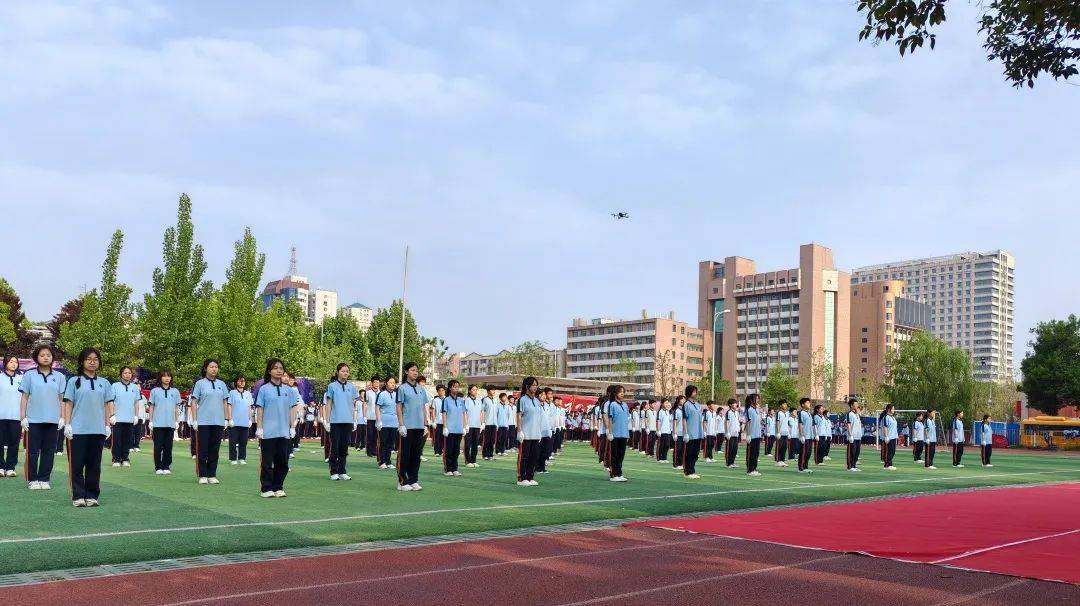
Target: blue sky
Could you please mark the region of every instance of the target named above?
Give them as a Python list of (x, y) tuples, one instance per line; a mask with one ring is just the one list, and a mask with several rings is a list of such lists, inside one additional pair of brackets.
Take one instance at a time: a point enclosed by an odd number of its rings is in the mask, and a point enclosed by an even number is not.
[[(32, 318), (47, 319), (83, 285), (95, 286), (109, 232), (120, 226), (127, 234), (120, 277), (142, 293), (160, 259), (161, 235), (183, 190), (194, 199), (198, 239), (208, 250), (210, 278), (219, 283), (243, 226), (251, 226), (268, 257), (267, 280), (285, 272), (290, 244), (298, 246), (301, 274), (341, 293), (341, 303), (386, 304), (399, 293), (402, 245), (412, 245), (410, 299), (423, 333), (444, 337), (452, 350), (491, 351), (532, 338), (561, 345), (572, 317), (631, 317), (646, 309), (695, 321), (698, 260), (739, 255), (756, 259), (761, 270), (794, 267), (800, 243), (815, 241), (831, 247), (842, 269), (911, 257), (1005, 248), (1017, 256), (1017, 350), (1022, 353), (1034, 322), (1076, 312), (1080, 173), (1076, 86), (1043, 79), (1034, 90), (1014, 90), (983, 57), (972, 3), (954, 2), (935, 51), (900, 60), (894, 48), (857, 42), (861, 17), (847, 0), (747, 2), (585, 2), (553, 4), (507, 2), (339, 3), (99, 2), (64, 4), (40, 1), (0, 3), (0, 239), (6, 252), (2, 274), (16, 285)], [(614, 222), (609, 212), (630, 211), (631, 221)]]

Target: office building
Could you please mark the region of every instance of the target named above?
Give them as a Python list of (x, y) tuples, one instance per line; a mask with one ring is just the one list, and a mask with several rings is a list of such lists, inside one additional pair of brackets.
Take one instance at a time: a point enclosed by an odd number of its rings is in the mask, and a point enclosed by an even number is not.
[(1000, 380), (1010, 377), (1013, 361), (1015, 258), (1005, 250), (983, 253), (973, 252), (875, 265), (856, 269), (853, 273), (853, 282), (858, 284), (887, 280), (904, 280), (908, 297), (929, 305), (931, 309), (930, 328), (931, 335), (954, 347), (964, 349), (971, 356), (976, 379), (983, 381)]
[(268, 282), (260, 296), (264, 311), (270, 308), (274, 301), (279, 299), (287, 303), (294, 303), (300, 306), (309, 324), (321, 325), (322, 321), (326, 316), (337, 313), (337, 292), (319, 289), (312, 289), (307, 278), (298, 274), (296, 248), (292, 246), (288, 273), (281, 279)]
[(373, 319), (373, 310), (367, 306), (357, 302), (342, 308), (341, 313), (352, 317), (361, 329), (365, 331), (371, 326)]
[(905, 283), (901, 280), (886, 280), (851, 285), (850, 370), (849, 393), (861, 393), (869, 382), (874, 385), (883, 385), (886, 381), (886, 359), (900, 344), (910, 339), (916, 330), (930, 331), (930, 306), (907, 297)]
[[(735, 256), (725, 258), (723, 262), (703, 261), (699, 263), (698, 326), (711, 336), (720, 376), (732, 382), (736, 395), (741, 397), (761, 390), (770, 367), (784, 367), (794, 374), (806, 376), (810, 397), (823, 398), (829, 395), (838, 399), (844, 397), (848, 385), (850, 340), (850, 275), (837, 269), (830, 249), (816, 244), (801, 245), (797, 267), (759, 273), (753, 260)], [(832, 368), (829, 379), (812, 378), (814, 368)], [(833, 394), (826, 394), (826, 384), (834, 384)]]
[[(460, 354), (456, 362), (461, 376), (468, 377), (537, 373), (536, 369), (516, 368), (510, 349), (505, 349), (495, 354), (482, 354), (474, 352), (466, 354)], [(544, 348), (544, 365), (551, 373), (539, 373), (546, 376), (559, 377), (566, 377), (566, 349), (550, 349)]]

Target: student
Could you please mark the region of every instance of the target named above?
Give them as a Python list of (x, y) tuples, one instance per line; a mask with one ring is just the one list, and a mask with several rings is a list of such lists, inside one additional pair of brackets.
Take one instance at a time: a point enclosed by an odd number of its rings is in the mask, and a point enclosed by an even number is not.
[(554, 413), (553, 424), (553, 456), (557, 456), (561, 453), (567, 419), (562, 399), (556, 395), (553, 402)]
[(517, 419), (517, 405), (518, 401), (515, 396), (509, 395), (507, 398), (508, 415), (507, 442), (507, 451), (517, 453), (520, 441), (518, 437), (520, 433), (519, 429), (516, 425)]
[(800, 451), (801, 453), (801, 442), (799, 438), (799, 411), (797, 405), (789, 410), (788, 425), (788, 455), (787, 460), (796, 460)]
[(964, 453), (965, 433), (963, 422), (964, 414), (963, 410), (959, 410), (954, 413), (954, 418), (952, 422), (952, 431), (953, 449), (952, 453), (953, 463), (953, 467), (959, 468), (963, 468), (962, 459)]
[(112, 389), (108, 380), (98, 377), (97, 372), (101, 364), (101, 355), (95, 348), (86, 348), (79, 353), (77, 365), (77, 375), (68, 379), (64, 393), (64, 407), (63, 414), (65, 435), (68, 440), (68, 449), (73, 506), (78, 507), (95, 507), (99, 506), (101, 462), (104, 442), (112, 433), (109, 419), (114, 415)]
[(464, 425), (464, 456), (467, 468), (479, 467), (476, 461), (479, 444), (481, 426), (482, 405), (478, 397), (478, 389), (476, 385), (469, 385), (467, 389), (467, 396), (464, 400), (466, 413), (466, 419)]
[(329, 436), (330, 455), (329, 462), (330, 481), (346, 481), (351, 479), (346, 470), (349, 436), (358, 426), (358, 417), (355, 403), (361, 398), (357, 389), (349, 380), (350, 369), (347, 363), (338, 363), (334, 376), (328, 385), (324, 397), (324, 408), (321, 414)]
[(197, 460), (198, 484), (219, 484), (216, 476), (221, 440), (225, 424), (225, 401), (228, 397), (228, 387), (224, 381), (218, 382), (219, 362), (215, 359), (208, 359), (203, 362), (200, 374), (201, 378), (195, 383), (189, 399), (192, 410), (191, 414)]
[(254, 399), (248, 388), (245, 375), (238, 375), (234, 381), (234, 386), (227, 396), (226, 405), (226, 420), (228, 436), (229, 459), (230, 465), (246, 465), (247, 444), (249, 439), (249, 431), (251, 423), (251, 413)]
[(418, 491), (423, 489), (418, 480), (419, 469), (422, 458), (426, 434), (425, 410), (429, 400), (429, 395), (425, 387), (419, 383), (419, 369), (415, 363), (407, 362), (404, 367), (406, 380), (397, 389), (397, 404), (398, 430), (400, 438), (400, 449), (398, 455), (398, 491)]
[(915, 418), (912, 438), (914, 443), (913, 453), (914, 461), (919, 463), (922, 459), (922, 455), (925, 447), (926, 426), (924, 412), (917, 412)]
[(299, 405), (302, 400), (298, 390), (284, 381), (287, 372), (283, 362), (275, 357), (267, 361), (262, 384), (257, 394), (254, 405), (256, 410), (256, 437), (259, 441), (261, 457), (260, 472), (260, 496), (264, 498), (283, 498), (287, 496), (284, 487), (284, 482), (289, 470), (289, 462), (291, 447), (290, 441), (294, 436), (296, 431), (293, 421)]
[(377, 401), (381, 391), (381, 379), (377, 376), (372, 376), (369, 381), (368, 387), (364, 390), (364, 414), (366, 421), (366, 453), (368, 457), (377, 458), (378, 454), (379, 436), (379, 430), (376, 423), (376, 417), (378, 408)]
[(790, 434), (789, 430), (790, 426), (789, 422), (790, 416), (788, 412), (788, 405), (786, 399), (779, 399), (778, 408), (775, 414), (775, 418), (777, 434), (777, 442), (775, 447), (774, 456), (775, 465), (779, 467), (787, 467), (786, 459)]
[(610, 469), (607, 463), (608, 441), (605, 434), (606, 427), (604, 407), (607, 401), (606, 396), (601, 396), (598, 400), (594, 410), (594, 418), (597, 424), (596, 441), (596, 451), (598, 455), (599, 462), (604, 465), (605, 470)]
[(396, 377), (388, 376), (383, 383), (383, 388), (378, 395), (376, 403), (375, 415), (375, 426), (377, 430), (377, 463), (380, 469), (389, 469), (393, 467), (390, 462), (393, 445), (397, 440), (396, 436), (398, 423), (396, 400)]
[(136, 418), (133, 430), (133, 436), (131, 450), (136, 453), (141, 452), (140, 447), (142, 439), (148, 435), (148, 423), (147, 408), (148, 404), (143, 395), (142, 385), (136, 378), (135, 385), (138, 390), (138, 396), (136, 404)]
[(357, 399), (354, 405), (354, 417), (356, 420), (356, 425), (350, 438), (350, 446), (355, 448), (356, 452), (362, 452), (366, 447), (366, 434), (367, 436), (366, 422), (365, 399), (359, 390), (357, 390)]
[(856, 398), (850, 398), (848, 401), (849, 409), (846, 420), (848, 429), (847, 436), (847, 440), (846, 465), (848, 470), (852, 472), (859, 472), (860, 470), (857, 466), (860, 454), (863, 432), (860, 413), (862, 408)]
[(20, 408), (21, 426), (25, 435), (26, 448), (25, 477), (30, 490), (49, 490), (57, 443), (57, 433), (64, 428), (61, 412), (61, 400), (66, 388), (66, 380), (62, 374), (52, 370), (54, 352), (49, 345), (38, 345), (31, 354), (38, 367), (34, 371), (24, 374), (20, 386), (21, 395)]
[[(425, 400), (422, 411), (423, 427), (422, 438), (419, 445), (419, 462), (429, 462), (424, 453), (428, 439), (428, 413), (430, 410), (431, 401), (429, 395)], [(427, 393), (427, 381), (426, 376), (419, 374), (416, 382), (420, 389)]]
[(832, 441), (834, 434), (833, 424), (827, 409), (823, 405), (822, 420), (826, 438), (823, 451), (822, 460), (827, 461), (831, 460), (830, 454)]
[(744, 401), (747, 427), (746, 431), (747, 437), (746, 463), (747, 475), (756, 477), (762, 475), (757, 470), (762, 438), (762, 424), (760, 410), (760, 399), (759, 394), (753, 393), (746, 396)]
[(171, 475), (171, 470), (173, 443), (175, 436), (175, 432), (179, 425), (180, 391), (172, 386), (173, 375), (170, 370), (164, 369), (158, 373), (158, 385), (151, 390), (150, 399), (150, 427), (153, 439), (153, 457), (156, 475)]
[(811, 412), (811, 399), (804, 397), (799, 402), (800, 409), (798, 413), (799, 438), (798, 469), (800, 473), (812, 473), (808, 466), (809, 460), (815, 439), (815, 435), (813, 421), (813, 416)]
[(622, 472), (626, 449), (630, 434), (630, 411), (627, 404), (623, 402), (624, 390), (621, 385), (610, 385), (607, 389), (607, 402), (605, 408), (606, 437), (609, 443), (609, 452), (608, 461), (610, 482), (623, 482), (627, 481)]
[[(540, 474), (544, 474), (548, 473), (546, 466), (550, 459), (551, 453), (551, 406), (550, 399), (552, 391), (549, 387), (538, 391), (538, 395), (543, 413), (543, 421), (541, 429), (541, 437), (539, 447), (539, 456), (537, 466), (536, 473)], [(609, 467), (610, 452), (607, 452), (605, 460), (605, 468)]]
[(443, 437), (443, 464), (445, 476), (460, 476), (458, 469), (458, 463), (465, 426), (466, 408), (464, 399), (459, 395), (459, 381), (451, 380), (448, 384), (448, 392), (442, 401)]
[(934, 457), (936, 453), (937, 439), (936, 433), (937, 429), (936, 420), (936, 411), (932, 409), (928, 409), (925, 414), (926, 424), (926, 447), (924, 465), (925, 469), (934, 470), (938, 469), (934, 465)]
[(765, 427), (765, 456), (771, 456), (776, 445), (778, 432), (777, 431), (777, 419), (776, 412), (770, 408), (766, 408), (764, 417)]
[(727, 468), (734, 468), (738, 450), (741, 430), (739, 413), (737, 409), (737, 400), (734, 398), (729, 398), (727, 402), (728, 409), (725, 413), (724, 427), (726, 443), (725, 446), (725, 463)]
[(640, 428), (637, 408), (635, 403), (631, 402), (627, 404), (629, 412), (629, 429), (628, 448), (635, 450), (640, 439)]
[(980, 436), (981, 456), (981, 462), (984, 467), (993, 467), (991, 459), (993, 444), (993, 435), (991, 423), (991, 418), (989, 414), (983, 414)]
[(446, 386), (442, 384), (436, 384), (436, 396), (431, 400), (430, 424), (432, 428), (433, 436), (433, 450), (434, 454), (441, 457), (444, 451), (444, 444), (443, 427), (444, 425), (442, 404), (447, 392)]
[(646, 455), (652, 457), (655, 453), (658, 436), (657, 419), (658, 415), (659, 403), (657, 399), (654, 398), (649, 401), (646, 411), (646, 426), (647, 430)]
[(482, 445), (482, 451), (481, 455), (484, 461), (494, 461), (496, 440), (498, 431), (498, 406), (495, 395), (495, 389), (489, 385), (486, 389), (486, 394), (481, 400), (481, 428), (480, 437)]
[(23, 377), (18, 371), (19, 362), (17, 357), (13, 355), (4, 355), (3, 360), (3, 373), (0, 377), (0, 477), (15, 477), (20, 445), (20, 439), (22, 431), (20, 422), (22, 418), (20, 411), (20, 403), (22, 395), (20, 391)]
[(882, 434), (884, 442), (882, 447), (884, 456), (884, 468), (891, 471), (895, 471), (897, 469), (893, 464), (898, 438), (898, 427), (894, 412), (895, 408), (893, 404), (888, 404), (885, 408), (882, 423)]
[(672, 465), (677, 470), (684, 470), (684, 465), (686, 434), (686, 430), (685, 417), (683, 409), (685, 398), (684, 396), (677, 396), (674, 402), (672, 411), (673, 417), (673, 434), (674, 444)]
[(506, 394), (504, 393), (498, 395), (498, 402), (496, 406), (496, 419), (495, 454), (500, 457), (505, 456), (508, 446), (508, 434), (511, 414), (508, 406)]
[(704, 441), (704, 462), (709, 463), (714, 462), (713, 455), (713, 450), (715, 446), (717, 429), (717, 417), (715, 401), (709, 400), (706, 404), (703, 411)]
[(123, 366), (120, 374), (121, 380), (111, 385), (111, 397), (114, 402), (115, 416), (112, 420), (113, 430), (111, 454), (112, 454), (112, 467), (130, 467), (130, 452), (133, 439), (134, 426), (137, 415), (136, 408), (141, 397), (141, 392), (138, 387), (132, 384), (134, 372), (130, 366)]
[(545, 420), (543, 408), (538, 396), (538, 382), (535, 377), (529, 376), (524, 379), (521, 387), (520, 396), (517, 401), (515, 425), (518, 430), (517, 438), (519, 445), (517, 486), (535, 486), (539, 484), (533, 479), (540, 453), (539, 444)]
[(696, 464), (699, 454), (703, 437), (704, 420), (702, 406), (696, 402), (698, 387), (689, 384), (684, 391), (686, 399), (682, 407), (685, 426), (686, 442), (684, 446), (683, 468), (684, 476), (689, 479), (700, 479), (700, 475), (696, 473)]
[(291, 451), (288, 458), (294, 458), (295, 453), (299, 451), (301, 438), (309, 436), (311, 431), (310, 426), (314, 419), (314, 403), (305, 403), (304, 396), (301, 392), (299, 383), (293, 375), (286, 371), (283, 376), (283, 380), (286, 385), (294, 388), (297, 398), (296, 404), (294, 408), (294, 430), (291, 434)]
[(814, 407), (813, 424), (816, 439), (815, 452), (815, 465), (823, 465), (825, 461), (825, 455), (830, 436), (828, 429), (827, 416), (827, 412), (824, 405), (819, 404)]
[(673, 419), (673, 415), (671, 411), (671, 402), (665, 397), (661, 403), (661, 407), (657, 412), (658, 442), (656, 448), (656, 459), (660, 462), (666, 462), (668, 457), (668, 453), (672, 446)]

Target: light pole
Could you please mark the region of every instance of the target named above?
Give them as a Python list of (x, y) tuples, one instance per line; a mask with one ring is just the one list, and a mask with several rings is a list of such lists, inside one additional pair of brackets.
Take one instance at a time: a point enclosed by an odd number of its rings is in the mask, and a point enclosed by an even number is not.
[(713, 348), (710, 372), (711, 385), (710, 388), (710, 399), (715, 399), (716, 360), (717, 356), (716, 354), (717, 346), (716, 342), (718, 331), (716, 330), (717, 322), (723, 320), (723, 315), (731, 311), (727, 309), (723, 309), (719, 311), (714, 311), (713, 324), (713, 331), (714, 337)]

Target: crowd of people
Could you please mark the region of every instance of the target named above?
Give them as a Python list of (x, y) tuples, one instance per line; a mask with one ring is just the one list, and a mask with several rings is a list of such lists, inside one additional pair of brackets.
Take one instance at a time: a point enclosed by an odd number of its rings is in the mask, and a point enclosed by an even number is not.
[[(827, 463), (838, 435), (844, 437), (847, 469), (856, 473), (865, 436), (859, 401), (852, 398), (837, 430), (824, 405), (802, 397), (794, 407), (782, 399), (774, 410), (762, 403), (758, 394), (749, 394), (741, 404), (736, 400), (699, 402), (697, 387), (688, 386), (683, 396), (638, 402), (628, 400), (622, 386), (610, 385), (603, 397), (584, 411), (574, 411), (549, 387), (542, 387), (534, 376), (525, 378), (518, 393), (498, 393), (491, 386), (463, 385), (456, 379), (436, 386), (432, 397), (416, 364), (405, 364), (402, 383), (394, 376), (371, 378), (362, 393), (350, 380), (350, 366), (339, 363), (320, 404), (303, 399), (296, 379), (279, 358), (268, 359), (258, 392), (253, 394), (247, 377), (235, 376), (230, 384), (220, 377), (219, 361), (207, 358), (187, 398), (182, 397), (169, 370), (159, 370), (148, 398), (134, 379), (134, 368), (123, 367), (116, 383), (100, 377), (101, 353), (90, 347), (78, 353), (76, 372), (68, 378), (53, 368), (54, 351), (44, 344), (32, 352), (36, 368), (20, 374), (17, 357), (5, 355), (0, 384), (0, 477), (15, 478), (20, 449), (25, 450), (24, 474), (29, 490), (49, 490), (55, 455), (64, 452), (69, 460), (72, 502), (77, 508), (100, 505), (102, 454), (108, 449), (113, 467), (131, 467), (130, 452), (139, 450), (143, 436), (152, 437), (154, 474), (172, 475), (174, 440), (187, 438), (198, 485), (219, 485), (217, 471), (222, 441), (227, 439), (229, 464), (247, 465), (247, 443), (255, 439), (260, 453), (259, 494), (265, 498), (282, 498), (290, 461), (304, 436), (320, 438), (331, 481), (351, 481), (347, 466), (350, 449), (367, 454), (381, 470), (396, 470), (397, 491), (420, 491), (419, 474), (429, 440), (445, 477), (460, 477), (460, 459), (468, 469), (507, 455), (517, 456), (517, 485), (535, 486), (568, 440), (589, 440), (612, 482), (625, 482), (623, 464), (627, 451), (636, 451), (698, 480), (698, 459), (711, 464), (722, 456), (725, 467), (734, 468), (742, 445), (747, 475), (757, 476), (762, 453), (781, 468), (793, 461), (802, 474)], [(936, 411), (919, 412), (911, 428), (914, 460), (933, 470), (937, 441)], [(876, 421), (882, 467), (893, 471), (899, 433), (894, 408), (889, 404)], [(952, 462), (962, 468), (965, 437), (962, 411), (951, 422)], [(992, 435), (986, 415), (980, 441), (982, 464), (991, 467)]]

